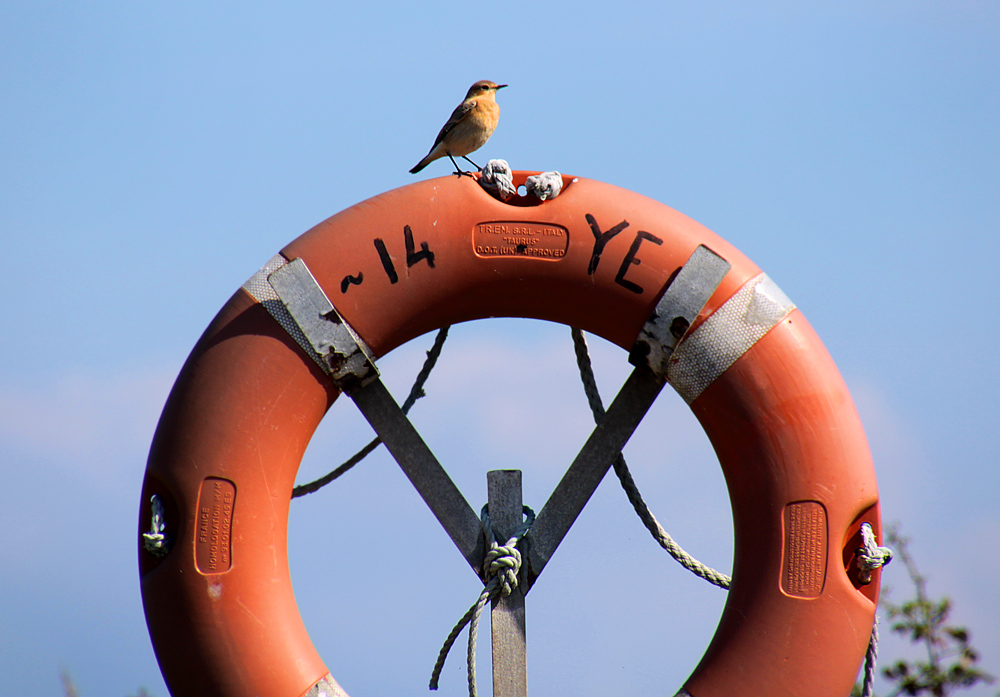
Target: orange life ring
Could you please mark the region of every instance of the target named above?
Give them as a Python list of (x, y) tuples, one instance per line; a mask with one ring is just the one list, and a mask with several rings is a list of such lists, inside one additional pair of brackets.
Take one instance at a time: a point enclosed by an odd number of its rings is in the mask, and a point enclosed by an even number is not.
[[(139, 546), (141, 586), (149, 630), (165, 680), (174, 695), (294, 697), (343, 694), (312, 645), (296, 607), (289, 575), (286, 540), (290, 494), (306, 445), (340, 390), (254, 295), (254, 285), (289, 260), (302, 259), (340, 315), (377, 357), (437, 327), (492, 316), (539, 318), (579, 327), (630, 350), (672, 279), (700, 245), (726, 260), (730, 267), (669, 358), (668, 375), (689, 402), (716, 450), (729, 487), (734, 519), (733, 583), (716, 635), (683, 689), (695, 697), (800, 695), (842, 697), (849, 693), (864, 655), (874, 616), (879, 583), (862, 584), (851, 569), (863, 521), (881, 533), (876, 481), (869, 449), (852, 400), (832, 360), (805, 318), (745, 256), (706, 228), (663, 204), (608, 184), (565, 177), (561, 196), (540, 204), (519, 196), (505, 204), (487, 194), (471, 177), (448, 177), (414, 183), (362, 202), (326, 220), (295, 240), (227, 302), (198, 342), (172, 389), (153, 441), (143, 488), (139, 528), (148, 531), (153, 495), (162, 505), (163, 532), (173, 545), (160, 557)], [(518, 185), (530, 173), (516, 172)]]

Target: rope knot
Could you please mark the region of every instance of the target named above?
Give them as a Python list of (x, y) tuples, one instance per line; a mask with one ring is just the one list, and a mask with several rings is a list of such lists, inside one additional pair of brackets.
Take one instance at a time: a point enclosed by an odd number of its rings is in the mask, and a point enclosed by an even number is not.
[(528, 194), (533, 195), (543, 201), (557, 197), (560, 193), (562, 188), (562, 178), (559, 172), (555, 171), (549, 171), (527, 177), (525, 184)]
[(889, 563), (893, 557), (893, 551), (887, 547), (881, 547), (877, 545), (872, 527), (868, 522), (861, 524), (860, 531), (863, 546), (858, 548), (855, 553), (859, 569), (858, 578), (863, 585), (871, 582), (871, 576), (873, 571)]
[(519, 576), (522, 560), (521, 553), (517, 546), (517, 538), (513, 538), (505, 545), (501, 546), (495, 541), (491, 543), (491, 549), (487, 552), (484, 564), (485, 575), (488, 583), (494, 583), (504, 597), (509, 596), (519, 583)]
[(165, 533), (165, 525), (163, 505), (159, 495), (153, 494), (151, 498), (151, 530), (142, 534), (143, 546), (148, 553), (158, 557), (165, 557), (169, 550), (168, 546), (169, 541)]
[(523, 506), (524, 521), (504, 545), (500, 544), (492, 528), (488, 512), (488, 505), (484, 505), (481, 512), (481, 519), (487, 543), (491, 546), (485, 555), (482, 571), (482, 579), (485, 586), (478, 599), (454, 627), (442, 646), (433, 670), (429, 686), (431, 690), (436, 690), (446, 657), (458, 635), (465, 626), (469, 626), (467, 659), (469, 692), (470, 697), (478, 697), (475, 662), (478, 625), (481, 614), (486, 604), (498, 595), (508, 596), (518, 587), (522, 556), (517, 546), (534, 521), (536, 514), (527, 506)]
[(481, 171), (480, 185), (488, 192), (496, 198), (502, 201), (506, 201), (517, 194), (517, 190), (513, 183), (512, 171), (507, 161), (500, 159), (491, 159)]

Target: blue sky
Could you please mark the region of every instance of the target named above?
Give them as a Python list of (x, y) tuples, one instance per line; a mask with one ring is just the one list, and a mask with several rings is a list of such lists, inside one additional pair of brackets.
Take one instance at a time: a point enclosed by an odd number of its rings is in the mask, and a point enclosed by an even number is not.
[[(402, 184), (470, 83), (485, 78), (512, 85), (501, 93), (502, 123), (480, 158), (504, 157), (517, 169), (554, 170), (611, 182), (662, 201), (715, 230), (761, 266), (803, 310), (833, 355), (853, 392), (873, 448), (886, 521), (899, 521), (933, 594), (953, 597), (955, 621), (969, 625), (986, 669), (1000, 674), (998, 460), (1000, 445), (996, 260), (1000, 254), (1000, 8), (996, 3), (597, 3), (501, 5), (301, 2), (293, 7), (247, 3), (66, 3), (13, 1), (0, 5), (0, 234), (6, 250), (0, 316), (0, 694), (59, 695), (59, 668), (71, 670), (82, 695), (125, 695), (144, 685), (159, 697), (167, 695), (144, 627), (135, 561), (135, 521), (145, 456), (168, 389), (196, 339), (230, 294), (286, 243), (328, 215)], [(302, 614), (321, 655), (350, 694), (422, 694), (440, 642), (478, 593), (477, 583), (390, 459), (382, 452), (327, 490), (293, 506), (290, 527), (293, 578)], [(650, 541), (613, 480), (607, 480), (528, 599), (529, 685), (552, 695), (607, 691), (672, 694), (700, 658), (722, 609), (722, 592), (687, 576)], [(485, 496), (486, 470), (515, 467), (525, 470), (525, 501), (539, 507), (590, 430), (585, 400), (574, 375), (568, 328), (504, 319), (456, 328), (413, 419), (475, 507)], [(705, 561), (728, 571), (733, 545), (726, 491), (711, 448), (679, 397), (666, 393), (626, 452), (647, 500), (676, 539)], [(300, 482), (327, 471), (370, 435), (347, 401), (336, 404), (307, 453)], [(386, 382), (401, 400), (431, 338), (423, 337), (385, 359)], [(609, 398), (629, 370), (620, 350), (595, 340), (599, 380)], [(455, 655), (447, 665), (440, 695), (463, 694), (462, 661)], [(529, 405), (562, 425), (553, 431), (516, 417)], [(884, 574), (898, 600), (909, 592), (899, 565)], [(886, 637), (884, 656), (910, 655), (908, 648)], [(418, 177), (445, 176), (449, 167), (437, 162)], [(515, 368), (526, 364), (547, 366), (526, 378)]]

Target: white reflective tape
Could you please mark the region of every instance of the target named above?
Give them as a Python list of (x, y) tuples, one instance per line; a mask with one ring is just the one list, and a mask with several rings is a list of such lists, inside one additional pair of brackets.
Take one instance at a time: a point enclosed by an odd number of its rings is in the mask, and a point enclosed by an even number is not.
[(349, 697), (343, 689), (335, 680), (329, 672), (325, 677), (315, 684), (303, 697)]
[(276, 270), (288, 264), (288, 260), (278, 253), (268, 263), (243, 284), (242, 288), (263, 306), (280, 325), (328, 375), (330, 371), (330, 367), (327, 363), (314, 349), (311, 343), (280, 299), (277, 293), (268, 281), (268, 277)]
[(796, 307), (773, 281), (762, 273), (748, 282), (679, 344), (670, 358), (666, 379), (688, 404), (692, 402), (773, 327), (787, 316)]
[(278, 295), (267, 280), (271, 273), (287, 264), (288, 260), (280, 254), (276, 254), (268, 263), (252, 276), (241, 287), (260, 303), (262, 303), (267, 300), (279, 300)]
[(704, 245), (699, 245), (691, 255), (670, 283), (647, 322), (642, 329), (630, 354), (630, 361), (635, 365), (644, 365), (661, 378), (665, 378), (670, 356), (681, 338), (702, 310), (731, 268), (730, 263)]

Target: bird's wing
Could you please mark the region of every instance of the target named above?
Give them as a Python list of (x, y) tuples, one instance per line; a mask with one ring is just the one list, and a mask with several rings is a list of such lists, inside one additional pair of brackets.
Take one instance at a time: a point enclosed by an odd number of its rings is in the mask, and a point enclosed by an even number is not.
[(452, 129), (462, 121), (470, 111), (474, 109), (477, 104), (476, 100), (466, 100), (456, 107), (449, 119), (442, 128), (433, 144), (432, 149), (438, 145)]

